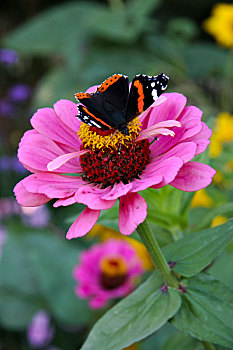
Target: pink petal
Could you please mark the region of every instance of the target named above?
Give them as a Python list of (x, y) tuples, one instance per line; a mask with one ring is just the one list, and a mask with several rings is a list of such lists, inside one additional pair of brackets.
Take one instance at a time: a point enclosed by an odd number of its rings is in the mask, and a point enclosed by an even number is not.
[(172, 131), (166, 128), (156, 128), (158, 129), (148, 131), (147, 133), (146, 131), (144, 132), (139, 134), (139, 135), (136, 139), (136, 141), (139, 141), (144, 139), (148, 139), (155, 136), (160, 135), (170, 136), (174, 137), (175, 135), (174, 131)]
[(34, 207), (39, 206), (46, 203), (51, 199), (46, 196), (46, 195), (28, 192), (21, 181), (15, 186), (14, 191), (16, 198), (17, 201), (20, 205), (30, 207)]
[(201, 131), (194, 135), (189, 138), (186, 139), (186, 141), (193, 141), (195, 142), (197, 146), (196, 155), (201, 153), (205, 151), (207, 147), (210, 143), (209, 139), (211, 136), (212, 132), (205, 123), (201, 122), (202, 127)]
[(125, 235), (129, 235), (133, 233), (139, 224), (143, 222), (145, 219), (147, 215), (147, 204), (144, 198), (143, 198), (137, 193), (128, 193), (127, 195), (120, 198), (119, 217), (119, 228), (121, 233)]
[(189, 106), (184, 108), (178, 119), (181, 123), (185, 126), (186, 130), (184, 134), (180, 140), (184, 140), (196, 134), (201, 131), (202, 127), (201, 119), (202, 115), (202, 111), (196, 107), (194, 106)]
[[(182, 142), (171, 148), (171, 149), (161, 156), (157, 157), (158, 160), (162, 159), (166, 159), (171, 157), (173, 156), (178, 157), (185, 163), (192, 159), (193, 159), (196, 154), (196, 152), (197, 146), (195, 142)], [(151, 158), (153, 158), (153, 155), (154, 156), (153, 151), (150, 155)], [(154, 161), (156, 162), (156, 157), (154, 157), (155, 161), (151, 160), (152, 164)]]
[(71, 197), (57, 200), (53, 205), (53, 207), (58, 208), (56, 207), (63, 206), (68, 206), (73, 204), (76, 203), (76, 200), (74, 195), (72, 196)]
[(77, 116), (78, 113), (77, 106), (74, 102), (68, 100), (62, 99), (61, 99), (54, 104), (54, 110), (58, 117), (64, 124), (70, 128), (72, 132), (74, 132), (76, 136), (79, 129), (81, 124)]
[(95, 85), (91, 87), (89, 87), (86, 91), (86, 93), (91, 93), (96, 92), (96, 91), (99, 86), (100, 85)]
[(65, 198), (70, 197), (76, 192), (78, 188), (84, 184), (84, 181), (80, 177), (76, 176), (64, 176), (56, 174), (50, 173), (37, 173), (29, 176), (23, 180), (23, 184), (27, 191), (35, 193), (45, 194), (48, 198)]
[(89, 304), (90, 308), (94, 310), (95, 309), (103, 308), (106, 304), (107, 303), (107, 299), (103, 297), (98, 297), (100, 296), (96, 297), (89, 301)]
[[(58, 157), (52, 161), (47, 164), (47, 169), (50, 171), (52, 171), (56, 170), (66, 163), (72, 159), (80, 156), (84, 154), (89, 152), (89, 150), (84, 150), (76, 152), (75, 152), (62, 155)], [(80, 170), (81, 171), (82, 171), (81, 167)]]
[(145, 129), (155, 124), (166, 120), (177, 119), (184, 108), (187, 100), (182, 94), (176, 93), (166, 93), (162, 95), (160, 95), (167, 98), (167, 100), (158, 106), (154, 108), (148, 108), (144, 115), (140, 118), (140, 122), (143, 124), (143, 129)]
[[(63, 154), (64, 154), (64, 150), (60, 147), (53, 141), (46, 136), (40, 134), (34, 130), (30, 130), (24, 134), (19, 145), (18, 156), (21, 163), (29, 170), (33, 172), (42, 171), (47, 171), (47, 164), (52, 160)], [(61, 168), (58, 172), (78, 172), (81, 168), (79, 161), (75, 159), (65, 166)]]
[(102, 189), (99, 188), (91, 185), (82, 185), (78, 190), (75, 195), (76, 200), (78, 203), (82, 203), (86, 205), (91, 209), (98, 210), (102, 210), (111, 208), (114, 204), (116, 199), (112, 200), (106, 200), (101, 198), (111, 190), (110, 188)]
[(102, 199), (107, 200), (115, 200), (120, 197), (127, 194), (131, 189), (133, 185), (132, 184), (132, 183), (127, 184), (123, 184), (122, 182), (118, 183), (115, 183), (111, 191), (106, 194), (102, 196)]
[(216, 172), (214, 169), (209, 166), (208, 165), (196, 162), (192, 161), (194, 162), (189, 162), (183, 165), (183, 166), (178, 173), (175, 179), (169, 184), (181, 190), (186, 191), (196, 191), (206, 187), (211, 183), (212, 179)]
[(72, 130), (64, 124), (56, 114), (53, 109), (49, 108), (42, 108), (37, 111), (32, 117), (31, 122), (32, 126), (41, 134), (46, 136), (50, 139), (56, 142), (70, 146), (72, 145), (75, 150), (79, 149), (80, 145), (80, 141), (77, 135), (75, 130)]
[(148, 131), (152, 131), (158, 128), (162, 128), (177, 127), (181, 127), (182, 125), (179, 121), (173, 120), (166, 120), (168, 121), (163, 121), (151, 126), (146, 129), (144, 129), (141, 133), (147, 132)]
[(97, 221), (100, 214), (100, 210), (93, 210), (86, 207), (84, 210), (72, 225), (69, 230), (66, 236), (67, 239), (70, 239), (84, 236), (86, 234), (91, 230)]
[(133, 188), (132, 192), (137, 192), (145, 189), (149, 187), (155, 188), (156, 185), (159, 185), (160, 188), (171, 182), (175, 177), (180, 169), (183, 165), (183, 161), (179, 158), (174, 156), (166, 159), (156, 160), (156, 159), (147, 165), (146, 168), (141, 175), (139, 180), (137, 179), (133, 181)]

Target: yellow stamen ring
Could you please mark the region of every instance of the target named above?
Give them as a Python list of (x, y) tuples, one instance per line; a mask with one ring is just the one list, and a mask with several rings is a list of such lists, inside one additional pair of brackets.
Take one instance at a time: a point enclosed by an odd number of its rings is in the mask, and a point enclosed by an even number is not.
[(88, 148), (94, 151), (95, 150), (103, 148), (107, 148), (118, 149), (121, 143), (127, 147), (127, 144), (131, 143), (139, 135), (141, 124), (138, 117), (128, 124), (129, 135), (124, 135), (118, 130), (110, 135), (104, 135), (106, 136), (101, 135), (94, 131), (92, 131), (90, 126), (84, 123), (81, 123), (80, 128), (77, 134), (82, 142), (84, 148)]

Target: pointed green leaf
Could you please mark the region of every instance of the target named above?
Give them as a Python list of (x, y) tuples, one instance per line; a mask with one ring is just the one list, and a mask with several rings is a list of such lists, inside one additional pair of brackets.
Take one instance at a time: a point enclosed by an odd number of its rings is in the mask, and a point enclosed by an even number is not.
[(194, 338), (186, 334), (185, 334), (178, 332), (176, 333), (171, 335), (168, 339), (164, 344), (162, 348), (162, 350), (173, 350), (177, 349), (182, 350), (202, 350), (204, 349), (202, 344)]
[(158, 329), (178, 311), (181, 299), (179, 293), (175, 290), (169, 288), (167, 292), (165, 293), (160, 290), (163, 283), (159, 274), (156, 270), (148, 280), (144, 283), (133, 293), (121, 301), (101, 318), (94, 327), (82, 348), (82, 350), (103, 350), (119, 350), (124, 348), (129, 345), (146, 337)]
[(186, 281), (187, 293), (183, 293), (182, 305), (178, 313), (174, 317), (171, 323), (180, 330), (183, 331), (200, 340), (218, 344), (228, 347), (233, 348), (233, 291), (228, 288), (214, 278), (203, 273), (200, 275)]
[(229, 222), (223, 225), (213, 228), (193, 233), (188, 235), (176, 242), (166, 247), (164, 251), (167, 261), (175, 262), (175, 267), (174, 265), (173, 270), (183, 276), (188, 277), (192, 276), (198, 273), (202, 270), (214, 260), (223, 250), (233, 238), (233, 221), (229, 221)]

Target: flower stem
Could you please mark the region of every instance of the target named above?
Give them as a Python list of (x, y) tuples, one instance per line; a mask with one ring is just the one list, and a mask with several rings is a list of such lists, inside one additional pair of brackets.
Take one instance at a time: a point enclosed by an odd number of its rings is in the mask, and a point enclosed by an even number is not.
[(150, 255), (154, 264), (158, 269), (163, 277), (165, 283), (169, 286), (174, 288), (178, 288), (178, 282), (169, 267), (164, 256), (152, 231), (147, 220), (148, 219), (144, 219), (146, 220), (137, 227), (137, 232), (138, 232)]
[(208, 342), (202, 341), (202, 343), (205, 349), (208, 350), (215, 350), (215, 348), (213, 344)]

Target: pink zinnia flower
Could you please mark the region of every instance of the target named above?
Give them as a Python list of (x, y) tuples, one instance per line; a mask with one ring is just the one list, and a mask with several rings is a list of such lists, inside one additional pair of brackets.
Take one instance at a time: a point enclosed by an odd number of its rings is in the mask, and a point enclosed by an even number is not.
[(91, 308), (95, 309), (104, 307), (109, 299), (119, 298), (129, 294), (135, 288), (135, 279), (139, 277), (144, 272), (141, 259), (137, 255), (136, 251), (127, 241), (111, 239), (103, 243), (97, 244), (93, 246), (88, 250), (81, 253), (80, 258), (80, 263), (74, 268), (73, 275), (78, 284), (75, 290), (76, 293), (80, 298), (89, 299), (89, 304)]
[[(121, 233), (127, 235), (132, 234), (139, 224), (143, 222), (147, 215), (147, 202), (137, 193), (149, 187), (157, 189), (169, 184), (183, 191), (197, 191), (209, 185), (215, 172), (212, 168), (207, 165), (190, 160), (196, 155), (201, 153), (208, 147), (211, 130), (201, 120), (202, 112), (194, 106), (185, 107), (186, 99), (183, 95), (176, 93), (164, 93), (140, 116), (140, 124), (137, 117), (129, 125), (129, 137), (118, 132), (113, 135), (114, 130), (103, 131), (80, 122), (77, 117), (77, 105), (69, 100), (61, 100), (54, 104), (54, 109), (48, 108), (39, 109), (30, 120), (34, 130), (27, 131), (20, 142), (18, 156), (21, 163), (33, 174), (24, 179), (16, 185), (15, 190), (17, 201), (24, 206), (37, 206), (45, 203), (52, 199), (57, 199), (53, 207), (70, 205), (77, 202), (86, 205), (85, 209), (69, 229), (67, 235), (68, 239), (84, 236), (95, 225), (102, 210), (106, 210), (112, 207), (117, 199), (120, 199), (119, 214), (119, 229)], [(87, 92), (94, 92), (97, 87), (91, 87)]]

